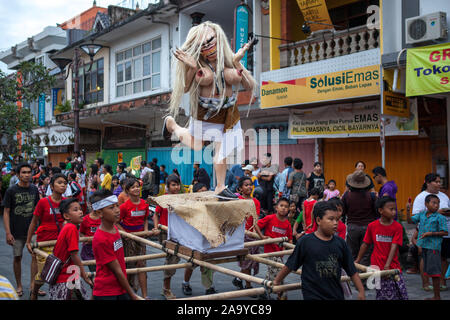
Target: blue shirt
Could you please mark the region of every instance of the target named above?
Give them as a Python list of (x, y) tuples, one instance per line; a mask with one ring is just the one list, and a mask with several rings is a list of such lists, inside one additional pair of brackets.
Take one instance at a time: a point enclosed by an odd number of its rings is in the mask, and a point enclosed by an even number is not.
[(427, 211), (422, 211), (412, 217), (412, 222), (416, 224), (419, 223), (419, 230), (418, 237), (417, 246), (428, 249), (440, 251), (442, 242), (442, 236), (431, 236), (420, 239), (423, 234), (427, 232), (433, 232), (448, 231), (447, 226), (447, 222), (445, 217), (437, 212), (433, 213), (427, 217)]

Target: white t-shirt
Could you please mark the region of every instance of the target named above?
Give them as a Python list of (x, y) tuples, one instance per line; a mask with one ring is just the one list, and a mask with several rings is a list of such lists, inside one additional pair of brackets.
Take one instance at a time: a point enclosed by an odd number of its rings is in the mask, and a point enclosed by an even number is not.
[[(432, 193), (430, 193), (426, 191), (422, 191), (419, 195), (418, 194), (414, 200), (412, 210), (412, 215), (414, 215), (423, 211), (426, 210), (425, 203), (425, 197)], [(440, 204), (439, 209), (445, 208), (449, 208), (450, 206), (450, 200), (447, 195), (441, 192), (440, 191), (437, 195), (440, 200)], [(447, 227), (450, 232), (450, 217), (446, 217), (447, 221)], [(450, 235), (445, 237), (446, 238), (450, 238)]]

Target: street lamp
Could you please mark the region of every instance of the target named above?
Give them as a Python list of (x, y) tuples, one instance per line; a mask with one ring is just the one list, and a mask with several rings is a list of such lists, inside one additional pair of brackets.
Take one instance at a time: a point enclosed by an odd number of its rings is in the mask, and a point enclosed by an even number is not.
[(97, 44), (92, 43), (79, 46), (74, 48), (74, 56), (72, 60), (65, 58), (50, 58), (62, 71), (69, 64), (67, 74), (65, 77), (65, 81), (68, 77), (70, 68), (72, 72), (74, 84), (74, 94), (75, 94), (73, 110), (74, 114), (74, 152), (76, 153), (80, 151), (79, 145), (80, 145), (79, 118), (79, 77), (78, 72), (79, 66), (84, 62), (80, 58), (80, 54), (79, 49), (81, 48), (90, 58), (90, 65), (88, 71), (90, 71), (93, 63), (94, 56), (97, 52), (105, 46)]

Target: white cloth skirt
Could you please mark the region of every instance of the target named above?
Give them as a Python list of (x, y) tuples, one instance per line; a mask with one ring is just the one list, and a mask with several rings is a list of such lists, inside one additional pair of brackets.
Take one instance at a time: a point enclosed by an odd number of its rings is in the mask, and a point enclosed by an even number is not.
[(223, 132), (224, 124), (216, 124), (198, 120), (191, 117), (189, 124), (189, 131), (192, 136), (197, 140), (207, 141), (211, 141), (221, 143), (221, 145), (218, 157), (218, 162), (229, 156), (235, 149), (239, 152), (243, 149), (244, 145), (243, 135), (243, 131), (241, 127), (240, 120), (234, 125), (232, 129), (228, 129), (225, 133)]

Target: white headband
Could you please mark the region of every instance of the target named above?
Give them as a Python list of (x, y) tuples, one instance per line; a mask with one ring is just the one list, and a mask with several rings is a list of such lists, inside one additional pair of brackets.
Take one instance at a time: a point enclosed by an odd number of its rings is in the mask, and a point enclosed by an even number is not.
[(101, 200), (94, 203), (92, 203), (92, 209), (95, 210), (99, 210), (106, 207), (116, 203), (118, 202), (118, 199), (116, 195), (113, 195)]

